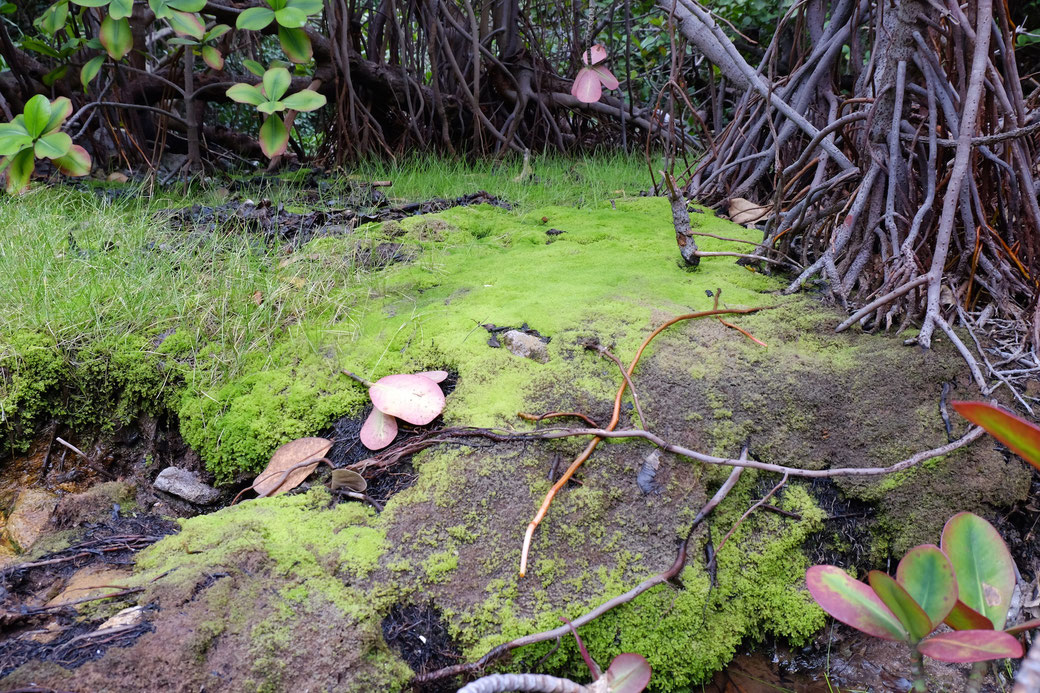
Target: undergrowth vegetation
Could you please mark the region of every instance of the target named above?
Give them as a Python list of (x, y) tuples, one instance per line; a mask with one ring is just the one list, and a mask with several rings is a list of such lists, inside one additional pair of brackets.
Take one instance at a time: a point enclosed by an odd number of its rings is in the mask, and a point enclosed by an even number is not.
[[(303, 201), (306, 183), (302, 174), (227, 183), (243, 192), (235, 195), (216, 184), (186, 193), (88, 184), (74, 188), (36, 188), (17, 198), (4, 198), (0, 211), (0, 299), (5, 307), (0, 317), (0, 403), (4, 432), (0, 449), (26, 446), (36, 426), (52, 416), (78, 426), (111, 426), (143, 412), (153, 414), (175, 409), (185, 387), (197, 395), (249, 371), (275, 391), (290, 386), (313, 389), (315, 383), (288, 383), (272, 369), (314, 355), (327, 329), (348, 337), (356, 327), (353, 317), (370, 299), (360, 280), (368, 273), (347, 246), (332, 237), (312, 242), (311, 254), (327, 245), (320, 261), (298, 262), (288, 244), (229, 226), (216, 229), (170, 223), (170, 211), (197, 204), (214, 206), (235, 198), (267, 199), (297, 213), (350, 206), (352, 187), (387, 179), (394, 185), (382, 189), (395, 204), (438, 197), (454, 198), (483, 188), (509, 202), (519, 214), (544, 205), (581, 205), (615, 195), (638, 196), (645, 178), (645, 164), (631, 157), (603, 157), (583, 160), (535, 159), (532, 175), (521, 177), (521, 162), (467, 166), (444, 159), (416, 159), (391, 165), (368, 163), (349, 176), (323, 180), (316, 200)], [(330, 402), (331, 411), (314, 411), (299, 427), (319, 425), (346, 405), (342, 399)], [(351, 244), (379, 234), (379, 225), (367, 225), (351, 236)]]

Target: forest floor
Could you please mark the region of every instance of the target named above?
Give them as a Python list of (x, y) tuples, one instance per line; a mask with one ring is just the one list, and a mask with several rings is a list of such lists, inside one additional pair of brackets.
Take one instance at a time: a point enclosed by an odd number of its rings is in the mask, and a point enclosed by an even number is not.
[[(529, 431), (549, 426), (518, 420), (517, 412), (577, 411), (606, 424), (621, 380), (617, 367), (585, 346), (594, 340), (628, 362), (648, 333), (672, 317), (713, 307), (769, 309), (726, 318), (753, 338), (714, 319), (676, 324), (652, 343), (632, 377), (640, 403), (624, 398), (619, 428), (645, 427), (672, 442), (717, 456), (736, 457), (746, 443), (754, 460), (804, 469), (887, 466), (964, 433), (964, 421), (944, 421), (943, 402), (974, 395), (964, 363), (945, 342), (928, 352), (902, 347), (903, 336), (832, 332), (843, 316), (812, 294), (782, 297), (783, 278), (724, 256), (704, 259), (693, 272), (680, 265), (667, 200), (640, 196), (648, 184), (642, 161), (613, 159), (535, 161), (532, 177), (519, 178), (520, 165), (464, 167), (433, 161), (360, 169), (347, 178), (312, 174), (218, 184), (185, 195), (147, 190), (138, 184), (44, 187), (0, 204), (0, 350), (2, 570), (0, 686), (62, 690), (403, 690), (415, 674), (475, 659), (510, 638), (556, 627), (669, 566), (694, 514), (728, 474), (628, 439), (603, 444), (562, 492), (535, 535), (529, 575), (517, 576), (523, 530), (557, 474), (585, 444), (584, 439), (497, 441), (457, 437), (375, 467), (357, 436), (371, 408), (365, 389), (341, 374), (344, 368), (371, 378), (443, 368), (448, 406), (429, 427), (402, 426), (395, 447), (456, 426)], [(935, 542), (946, 518), (959, 510), (977, 511), (995, 524), (1009, 542), (1027, 586), (1037, 581), (1040, 476), (986, 440), (896, 474), (872, 478), (792, 479), (742, 523), (737, 519), (780, 480), (776, 474), (750, 470), (694, 537), (680, 585), (657, 587), (579, 631), (600, 664), (627, 650), (649, 658), (655, 691), (907, 690), (910, 667), (897, 644), (872, 642), (826, 620), (804, 590), (804, 571), (812, 562), (886, 571), (912, 545)], [(329, 471), (320, 471), (291, 494), (231, 504), (283, 443), (308, 435), (329, 438), (331, 466), (361, 468), (379, 510), (328, 490)], [(583, 676), (574, 642), (553, 641), (522, 648), (499, 668)], [(749, 252), (760, 235), (694, 206), (690, 215), (702, 250)], [(171, 465), (217, 488), (205, 501), (189, 502), (152, 486)], [(928, 662), (935, 690), (959, 688), (964, 669)], [(529, 358), (502, 345), (507, 327), (525, 334)], [(1000, 691), (1012, 669), (1001, 665), (986, 684)], [(448, 679), (420, 690), (454, 690), (461, 681)]]

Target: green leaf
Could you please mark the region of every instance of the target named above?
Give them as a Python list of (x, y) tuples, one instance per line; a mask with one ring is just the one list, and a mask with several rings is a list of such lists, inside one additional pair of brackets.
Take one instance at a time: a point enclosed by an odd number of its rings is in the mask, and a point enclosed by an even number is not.
[(286, 110), (286, 107), (282, 101), (267, 101), (257, 106), (257, 110), (261, 113), (266, 114), (270, 114)]
[(42, 54), (55, 59), (60, 59), (61, 55), (58, 51), (42, 41), (29, 37), (21, 39), (20, 43), (23, 48)]
[(279, 40), (282, 48), (288, 58), (295, 63), (306, 63), (310, 61), (313, 55), (313, 49), (309, 38), (304, 30), (279, 26), (278, 31)]
[(57, 81), (63, 78), (67, 73), (70, 65), (64, 64), (52, 69), (42, 76), (41, 80), (45, 86), (51, 87)]
[(307, 112), (316, 110), (326, 105), (327, 101), (325, 96), (314, 91), (305, 89), (282, 99), (282, 103), (288, 108), (300, 112)]
[(7, 170), (7, 180), (6, 189), (9, 194), (18, 194), (25, 190), (28, 186), (30, 178), (34, 169), (34, 161), (33, 150), (30, 148), (26, 148), (10, 158)]
[(103, 65), (105, 59), (105, 55), (99, 55), (86, 62), (80, 71), (80, 80), (86, 93), (90, 82), (94, 80)]
[(50, 102), (51, 111), (50, 116), (45, 126), (44, 134), (57, 131), (71, 114), (73, 109), (71, 101), (66, 97), (59, 97)]
[(267, 101), (258, 87), (242, 83), (238, 83), (229, 88), (226, 92), (227, 97), (239, 103), (243, 103), (255, 106), (259, 106)]
[(70, 136), (63, 132), (53, 132), (42, 137), (36, 141), (34, 149), (35, 156), (39, 158), (56, 159), (66, 155), (69, 151), (72, 145), (72, 140)]
[(101, 7), (109, 5), (110, 0), (72, 0), (73, 3), (85, 7)]
[(299, 28), (304, 26), (307, 21), (307, 15), (298, 9), (287, 7), (275, 12), (275, 18), (280, 26), (290, 28)]
[(269, 8), (255, 7), (246, 10), (239, 15), (236, 21), (236, 28), (243, 30), (252, 30), (256, 31), (264, 29), (275, 19), (275, 12)]
[(287, 6), (287, 0), (265, 0), (270, 7), (275, 11), (282, 9)]
[(110, 0), (108, 7), (109, 7), (109, 15), (111, 18), (116, 20), (128, 18), (132, 15), (133, 7), (133, 0)]
[(35, 25), (42, 33), (48, 36), (52, 36), (60, 30), (66, 25), (69, 11), (67, 0), (62, 0), (53, 4), (36, 20)]
[(947, 521), (942, 533), (941, 546), (953, 565), (959, 592), (959, 600), (971, 609), (986, 616), (998, 631), (1004, 628), (1016, 580), (1013, 559), (998, 532), (983, 518), (968, 512), (963, 512), (955, 515)]
[(807, 586), (812, 597), (825, 611), (836, 619), (868, 634), (885, 640), (910, 641), (909, 633), (899, 620), (869, 586), (853, 578), (836, 566), (819, 565), (808, 568), (806, 578)]
[(257, 61), (249, 59), (243, 59), (242, 63), (245, 68), (253, 74), (259, 77), (262, 77), (265, 71), (264, 67)]
[(127, 55), (132, 48), (133, 38), (128, 20), (124, 19), (115, 20), (110, 16), (106, 16), (101, 24), (99, 35), (102, 44), (112, 59), (118, 61)]
[(187, 38), (175, 37), (176, 38), (169, 39), (168, 43), (171, 45), (188, 46), (197, 46), (201, 44), (196, 40)]
[(966, 402), (956, 401), (951, 403), (956, 411), (973, 423), (983, 428), (1014, 452), (1032, 465), (1040, 469), (1040, 428), (1028, 421), (985, 402)]
[(224, 24), (217, 24), (204, 34), (203, 41), (207, 42), (212, 41), (222, 36), (231, 30), (231, 26)]
[(0, 14), (4, 14), (8, 15), (13, 14), (17, 11), (17, 6), (10, 2), (4, 2), (0, 4)]
[(1017, 658), (1023, 656), (1023, 649), (1016, 637), (1002, 631), (982, 630), (965, 630), (938, 634), (918, 644), (918, 649), (922, 654), (941, 661), (959, 663), (967, 663), (1008, 658)]
[(284, 153), (289, 139), (289, 134), (283, 121), (278, 115), (271, 115), (265, 121), (260, 130), (260, 135), (259, 140), (263, 153), (269, 158), (273, 158)]
[(170, 6), (169, 0), (148, 0), (149, 6), (157, 19), (164, 19), (169, 16), (172, 10)]
[(263, 78), (263, 92), (268, 101), (279, 101), (291, 85), (291, 74), (284, 68), (273, 68), (266, 71)]
[(191, 36), (197, 40), (201, 40), (205, 33), (205, 25), (199, 15), (176, 11), (170, 13), (167, 19), (171, 27), (178, 36)]
[(44, 134), (51, 115), (51, 105), (47, 97), (41, 94), (37, 94), (30, 99), (26, 104), (24, 108), (24, 126), (27, 132), (34, 140)]
[(883, 572), (874, 570), (869, 572), (868, 579), (870, 586), (877, 595), (899, 620), (909, 633), (913, 642), (919, 641), (933, 630), (928, 616), (923, 609), (904, 588), (895, 580)]
[(322, 0), (288, 0), (284, 7), (297, 9), (309, 16), (319, 14), (323, 9), (323, 4)]
[(78, 145), (72, 145), (68, 153), (64, 156), (54, 160), (54, 163), (63, 174), (70, 176), (77, 177), (89, 174), (91, 165), (91, 160), (89, 155), (84, 148)]
[(204, 61), (210, 68), (217, 71), (221, 71), (224, 66), (224, 60), (220, 51), (213, 47), (208, 45), (202, 47), (201, 54)]
[(930, 631), (939, 625), (946, 618), (957, 602), (958, 590), (953, 567), (945, 554), (935, 545), (922, 545), (909, 550), (897, 566), (896, 579), (924, 611), (930, 620)]
[(189, 13), (201, 12), (204, 8), (207, 0), (169, 0), (168, 2), (169, 6), (176, 10)]
[(33, 145), (33, 138), (25, 133), (11, 132), (0, 130), (0, 156), (8, 157), (16, 154), (27, 147), (31, 148)]

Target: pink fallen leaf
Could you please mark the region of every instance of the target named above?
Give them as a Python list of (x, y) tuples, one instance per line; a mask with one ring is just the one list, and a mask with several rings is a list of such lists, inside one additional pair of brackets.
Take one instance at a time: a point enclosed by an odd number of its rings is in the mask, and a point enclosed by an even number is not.
[(601, 98), (602, 92), (600, 78), (596, 72), (589, 68), (582, 68), (578, 73), (572, 86), (571, 93), (577, 100), (586, 103), (595, 103)]
[(414, 425), (425, 425), (431, 422), (442, 412), (445, 405), (445, 398), (439, 386), (432, 380), (421, 375), (396, 374), (384, 377), (373, 383), (369, 390), (370, 398), (377, 409), (390, 416), (394, 416)]
[(443, 382), (449, 375), (447, 371), (439, 370), (429, 371), (414, 374), (425, 377), (431, 380), (435, 383)]
[(603, 87), (609, 90), (613, 90), (619, 88), (619, 81), (606, 66), (598, 65), (591, 68), (597, 75)]
[(601, 44), (595, 44), (581, 56), (585, 65), (594, 65), (605, 60), (607, 56), (607, 50), (605, 46)]
[(613, 659), (605, 675), (607, 680), (607, 690), (611, 693), (641, 693), (649, 683), (652, 673), (650, 665), (643, 656), (633, 653), (622, 653)]
[(360, 439), (363, 445), (370, 450), (379, 450), (389, 445), (394, 439), (398, 432), (398, 426), (396, 418), (388, 415), (374, 407), (372, 411), (365, 421), (360, 431)]

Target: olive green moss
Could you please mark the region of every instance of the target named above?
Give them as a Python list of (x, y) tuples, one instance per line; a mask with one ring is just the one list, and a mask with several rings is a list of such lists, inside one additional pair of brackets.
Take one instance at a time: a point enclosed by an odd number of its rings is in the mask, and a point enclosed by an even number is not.
[(0, 420), (4, 427), (4, 434), (0, 444), (0, 453), (10, 446), (25, 451), (31, 441), (35, 425), (46, 415), (50, 399), (59, 384), (66, 376), (66, 366), (53, 339), (41, 333), (22, 332), (9, 336), (0, 353)]

